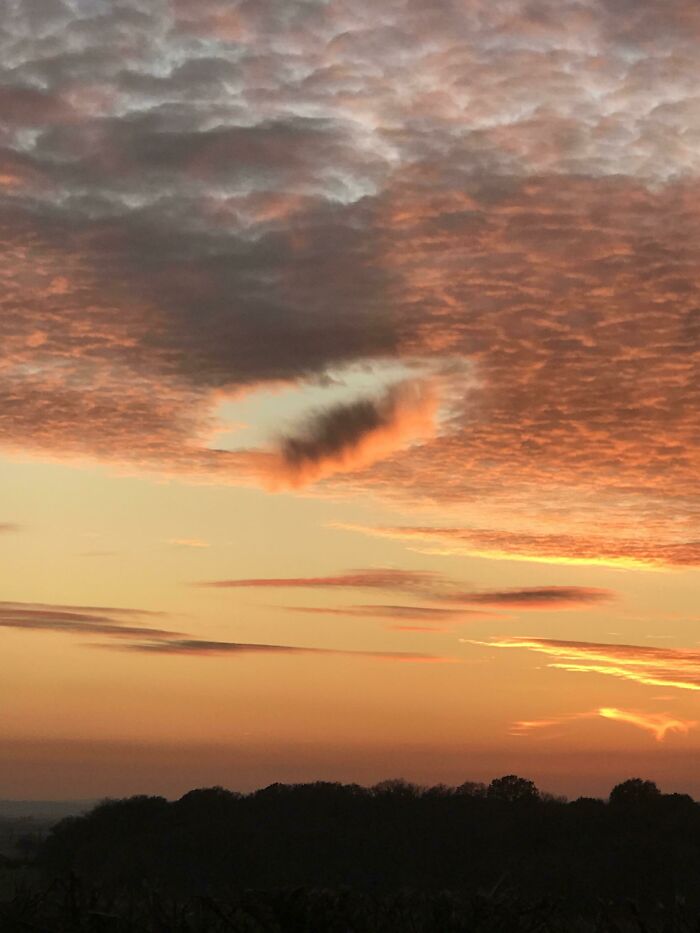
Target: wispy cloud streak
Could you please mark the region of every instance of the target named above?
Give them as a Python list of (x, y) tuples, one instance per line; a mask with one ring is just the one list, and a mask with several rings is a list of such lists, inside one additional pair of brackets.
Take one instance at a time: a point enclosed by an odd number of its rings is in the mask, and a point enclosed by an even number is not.
[(443, 578), (439, 574), (427, 571), (410, 571), (388, 568), (390, 569), (360, 569), (332, 575), (306, 577), (252, 578), (228, 579), (197, 582), (195, 586), (217, 588), (273, 588), (344, 589), (378, 589), (392, 591), (410, 590), (426, 588), (439, 583)]
[(156, 639), (176, 637), (180, 633), (141, 624), (137, 620), (162, 614), (144, 611), (103, 607), (88, 607), (8, 602), (0, 602), (0, 628), (28, 631), (38, 631), (77, 635), (97, 635), (120, 639), (138, 637)]
[(473, 643), (495, 648), (528, 650), (554, 659), (546, 666), (553, 668), (573, 672), (601, 674), (656, 687), (667, 687), (695, 691), (700, 690), (700, 652), (643, 646), (565, 641), (525, 637), (508, 637)]
[(528, 610), (576, 608), (599, 604), (612, 600), (615, 594), (610, 589), (570, 586), (544, 586), (540, 587), (518, 588), (490, 591), (458, 593), (448, 597), (451, 601), (472, 605)]
[(181, 639), (160, 640), (152, 642), (138, 642), (123, 646), (118, 646), (120, 650), (126, 650), (140, 653), (200, 656), (233, 656), (251, 654), (309, 655), (334, 656), (356, 658), (366, 658), (390, 661), (436, 663), (456, 662), (455, 658), (408, 652), (370, 651), (299, 646), (220, 641), (187, 638)]
[[(462, 609), (451, 609), (435, 606), (381, 605), (362, 605), (313, 607), (309, 606), (285, 606), (285, 611), (331, 617), (345, 617), (365, 619), (378, 619), (403, 624), (391, 625), (390, 628), (401, 631), (423, 631), (427, 632), (448, 631), (455, 626), (499, 616), (486, 610)], [(405, 624), (413, 622), (420, 625)]]
[(414, 652), (361, 650), (209, 640), (190, 637), (184, 633), (140, 624), (134, 620), (161, 614), (133, 609), (118, 609), (9, 602), (1, 602), (0, 607), (0, 629), (13, 629), (28, 632), (47, 632), (69, 635), (106, 637), (109, 641), (93, 646), (103, 648), (147, 654), (210, 656), (257, 654), (276, 654), (363, 657), (394, 661), (435, 663), (444, 662), (457, 662), (458, 659)]
[(580, 720), (600, 718), (616, 721), (634, 726), (650, 733), (657, 742), (663, 742), (669, 733), (686, 734), (697, 725), (696, 721), (675, 718), (663, 713), (652, 713), (608, 707), (602, 707), (592, 711), (545, 719), (516, 721), (511, 728), (511, 734), (524, 736), (536, 732), (546, 732), (554, 727)]
[(335, 527), (374, 536), (410, 542), (416, 550), (431, 553), (474, 556), (478, 557), (573, 565), (598, 565), (634, 569), (651, 569), (667, 567), (691, 567), (700, 565), (700, 541), (660, 541), (629, 537), (621, 538), (574, 534), (528, 533), (494, 529), (417, 526), (401, 526), (389, 527), (336, 523)]

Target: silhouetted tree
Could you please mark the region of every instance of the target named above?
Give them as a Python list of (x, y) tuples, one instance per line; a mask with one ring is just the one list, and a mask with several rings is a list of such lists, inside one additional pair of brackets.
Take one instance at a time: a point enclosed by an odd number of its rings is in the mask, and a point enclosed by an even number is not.
[(655, 782), (634, 778), (616, 785), (612, 790), (609, 797), (610, 804), (616, 807), (635, 807), (646, 806), (659, 800), (661, 794)]
[(535, 785), (532, 781), (511, 774), (492, 780), (487, 789), (487, 798), (508, 802), (509, 803), (522, 802), (533, 802), (539, 800), (539, 792)]
[(485, 797), (487, 793), (487, 787), (484, 783), (467, 781), (455, 788), (455, 793), (459, 795), (474, 797)]
[(372, 787), (372, 793), (377, 796), (405, 799), (414, 799), (420, 795), (421, 789), (416, 785), (401, 779), (390, 779), (378, 783)]

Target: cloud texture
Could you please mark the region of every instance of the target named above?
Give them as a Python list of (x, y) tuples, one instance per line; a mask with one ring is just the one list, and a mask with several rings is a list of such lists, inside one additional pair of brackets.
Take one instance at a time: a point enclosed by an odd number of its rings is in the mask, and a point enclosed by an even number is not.
[(587, 529), (572, 533), (527, 532), (511, 530), (462, 527), (400, 526), (396, 527), (364, 526), (349, 524), (336, 524), (336, 528), (370, 535), (404, 541), (420, 552), (450, 555), (468, 555), (486, 558), (580, 565), (597, 565), (626, 568), (656, 569), (666, 567), (694, 567), (700, 565), (700, 540), (665, 541), (645, 538), (644, 529), (638, 527), (636, 536), (618, 537), (590, 533)]
[[(5, 448), (45, 457), (84, 457), (241, 482), (269, 482), (270, 463), (281, 464), (286, 483), (324, 482), (425, 501), (525, 507), (540, 524), (554, 511), (603, 516), (624, 536), (643, 519), (650, 538), (639, 547), (672, 549), (697, 540), (700, 412), (700, 205), (699, 14), (692, 0), (566, 0), (445, 2), (344, 0), (118, 0), (7, 0), (0, 12), (0, 430)], [(374, 407), (363, 400), (315, 417), (276, 449), (217, 450), (215, 413), (221, 400), (266, 387), (321, 380), (347, 366), (381, 367), (388, 361), (426, 364), (446, 382), (439, 429), (431, 434), (432, 412), (390, 395)]]

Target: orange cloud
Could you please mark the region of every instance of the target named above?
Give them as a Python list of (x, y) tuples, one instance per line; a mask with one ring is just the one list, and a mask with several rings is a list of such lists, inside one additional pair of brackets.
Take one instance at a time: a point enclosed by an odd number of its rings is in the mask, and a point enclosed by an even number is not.
[(471, 642), (496, 648), (529, 650), (553, 658), (548, 667), (572, 672), (593, 673), (629, 680), (646, 685), (696, 691), (700, 690), (700, 652), (643, 646), (593, 643), (522, 637), (494, 638), (487, 642)]
[(661, 743), (669, 732), (686, 733), (697, 725), (696, 721), (674, 719), (662, 714), (650, 714), (612, 708), (602, 708), (597, 711), (601, 717), (630, 724), (650, 732)]
[(603, 707), (592, 711), (547, 719), (515, 722), (511, 728), (511, 735), (527, 735), (534, 731), (545, 730), (566, 723), (584, 719), (603, 718), (629, 724), (649, 732), (659, 742), (663, 742), (669, 733), (679, 733), (686, 734), (698, 724), (694, 721), (674, 718), (662, 713), (648, 713), (609, 707)]
[(534, 533), (474, 528), (436, 527), (376, 527), (342, 523), (336, 523), (333, 527), (378, 537), (417, 542), (416, 549), (427, 553), (458, 554), (487, 558), (576, 565), (598, 565), (634, 569), (649, 569), (700, 565), (700, 541), (658, 541), (627, 537), (623, 538), (544, 533)]

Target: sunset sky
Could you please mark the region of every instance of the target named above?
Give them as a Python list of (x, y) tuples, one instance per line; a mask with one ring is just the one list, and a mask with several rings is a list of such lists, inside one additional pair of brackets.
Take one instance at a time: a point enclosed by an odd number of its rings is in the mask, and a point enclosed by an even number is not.
[(613, 784), (636, 775), (700, 796), (700, 6), (693, 0), (4, 0), (0, 7), (0, 797), (54, 799), (149, 793), (171, 796), (211, 783), (246, 790), (276, 781), (406, 779), (455, 784), (515, 772), (556, 793), (606, 795)]

